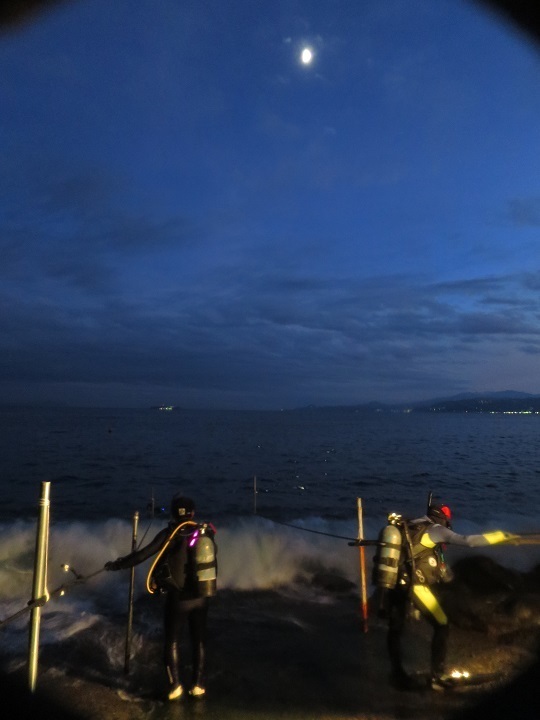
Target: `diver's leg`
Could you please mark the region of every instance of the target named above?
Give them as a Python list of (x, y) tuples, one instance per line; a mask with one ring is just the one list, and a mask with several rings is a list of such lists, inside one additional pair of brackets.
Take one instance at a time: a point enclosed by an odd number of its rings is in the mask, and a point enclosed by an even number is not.
[(402, 637), (404, 632), (407, 612), (408, 596), (408, 592), (402, 588), (397, 588), (389, 592), (389, 613), (387, 639), (387, 646), (391, 667), (391, 671), (393, 679), (398, 685), (406, 684), (408, 677), (403, 666), (402, 651)]
[(203, 599), (201, 604), (191, 610), (189, 614), (189, 627), (192, 653), (193, 671), (193, 680), (191, 694), (199, 695), (204, 694), (204, 677), (206, 654), (207, 619), (208, 609), (208, 599)]
[(170, 687), (169, 698), (174, 700), (182, 695), (182, 686), (180, 680), (180, 636), (182, 628), (185, 622), (185, 613), (182, 612), (181, 604), (177, 602), (174, 591), (168, 591), (166, 597), (164, 615), (164, 659)]
[(431, 670), (432, 678), (436, 678), (440, 679), (445, 673), (449, 633), (449, 628), (448, 624), (444, 625), (436, 624), (433, 627), (433, 633), (431, 649)]
[(433, 629), (431, 648), (431, 675), (433, 680), (438, 681), (445, 674), (445, 666), (448, 646), (449, 630), (449, 626), (448, 619), (437, 598), (430, 588), (424, 585), (416, 585), (413, 589), (413, 593), (415, 605), (420, 609), (423, 615), (430, 623)]

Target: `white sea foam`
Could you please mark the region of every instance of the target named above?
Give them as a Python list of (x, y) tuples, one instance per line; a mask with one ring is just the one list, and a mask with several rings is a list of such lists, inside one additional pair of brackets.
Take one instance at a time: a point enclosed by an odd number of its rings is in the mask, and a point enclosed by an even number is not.
[[(358, 573), (358, 549), (347, 544), (359, 533), (354, 521), (327, 521), (321, 518), (304, 518), (285, 524), (255, 516), (233, 519), (217, 531), (219, 574), (219, 587), (232, 590), (275, 589), (300, 580), (307, 583), (316, 572), (331, 572), (354, 582)], [(48, 592), (65, 585), (68, 590), (66, 597), (85, 598), (91, 609), (94, 597), (97, 605), (112, 605), (116, 610), (117, 585), (128, 583), (128, 572), (106, 573), (101, 571), (106, 561), (128, 554), (131, 548), (132, 528), (128, 522), (116, 518), (103, 522), (79, 522), (58, 524), (50, 528), (48, 572)], [(0, 525), (0, 587), (3, 615), (7, 615), (17, 603), (29, 600), (31, 595), (35, 539), (35, 524), (18, 522), (12, 525)], [(498, 561), (523, 570), (530, 569), (540, 562), (540, 546), (491, 547), (483, 550)], [(528, 532), (534, 521), (508, 516), (505, 524), (503, 516), (483, 525), (470, 519), (456, 523), (456, 531), (465, 534), (479, 533), (491, 529), (500, 528), (516, 532)], [(364, 526), (364, 536), (374, 540), (385, 520), (368, 518)], [(136, 569), (136, 593), (144, 593), (146, 573), (151, 559)], [(163, 522), (154, 522), (146, 534), (143, 544), (149, 541), (163, 526)], [(84, 577), (98, 573), (86, 583), (78, 583), (74, 573)], [(138, 541), (149, 527), (141, 525)], [(368, 547), (365, 553), (369, 561), (374, 551)], [(73, 570), (66, 573), (61, 567), (67, 564)]]
[[(275, 588), (293, 581), (297, 578), (306, 579), (316, 570), (332, 570), (348, 578), (353, 573), (354, 553), (345, 540), (326, 536), (336, 532), (336, 527), (318, 520), (312, 523), (318, 534), (309, 533), (308, 523), (300, 522), (293, 528), (255, 517), (240, 519), (218, 530), (216, 537), (218, 547), (219, 585), (223, 588), (242, 590)], [(102, 569), (106, 561), (130, 552), (132, 530), (128, 522), (118, 520), (112, 520), (101, 523), (63, 523), (50, 529), (48, 572), (48, 591), (64, 585), (69, 589), (74, 588), (79, 595), (80, 588), (73, 573), (86, 577)], [(31, 591), (34, 537), (35, 529), (19, 522), (17, 530), (5, 525), (0, 528), (0, 544), (5, 552), (1, 570), (3, 581), (3, 601), (28, 598)], [(88, 582), (88, 592), (98, 591), (101, 596), (108, 596), (112, 584), (126, 583), (127, 572), (102, 573)], [(136, 570), (136, 591), (143, 591), (149, 559)], [(163, 523), (154, 523), (145, 540), (146, 543), (163, 527)], [(62, 568), (66, 563), (73, 570), (66, 573)]]
[[(319, 517), (296, 519), (286, 525), (256, 516), (232, 519), (217, 530), (218, 558), (218, 589), (235, 592), (273, 590), (287, 595), (300, 593), (308, 599), (324, 602), (331, 597), (321, 586), (310, 583), (316, 576), (337, 577), (349, 581), (353, 593), (359, 586), (359, 549), (348, 544), (358, 533), (355, 521), (329, 521)], [(105, 522), (63, 523), (52, 526), (50, 530), (48, 588), (50, 592), (65, 585), (66, 594), (53, 596), (42, 608), (41, 641), (42, 645), (53, 645), (80, 637), (103, 648), (111, 667), (118, 669), (123, 665), (123, 648), (129, 585), (129, 572), (101, 572), (106, 561), (128, 553), (131, 546), (132, 529), (130, 523), (116, 518)], [(31, 596), (33, 552), (35, 541), (35, 523), (18, 523), (0, 526), (2, 596), (0, 600), (0, 619), (8, 618), (26, 605)], [(135, 598), (138, 625), (145, 628), (145, 637), (160, 630), (160, 613), (146, 592), (145, 581), (150, 559), (135, 570)], [(27, 627), (29, 612), (20, 618), (1, 626), (2, 646), (13, 669), (27, 650)], [(540, 548), (519, 546), (479, 549), (504, 565), (525, 571), (540, 563)], [(366, 518), (365, 538), (375, 539), (384, 519)], [(153, 522), (150, 528), (142, 523), (140, 537), (145, 544), (163, 527), (163, 523)], [(459, 532), (475, 533), (488, 529), (471, 520), (460, 522)], [(369, 588), (373, 548), (366, 548), (365, 554)], [(64, 573), (60, 566), (66, 563), (73, 567), (77, 573), (90, 579), (78, 581), (72, 572)], [(453, 549), (449, 553), (450, 561), (477, 550)], [(134, 632), (133, 647), (138, 648), (145, 639)], [(518, 530), (512, 526), (510, 515), (505, 529)]]

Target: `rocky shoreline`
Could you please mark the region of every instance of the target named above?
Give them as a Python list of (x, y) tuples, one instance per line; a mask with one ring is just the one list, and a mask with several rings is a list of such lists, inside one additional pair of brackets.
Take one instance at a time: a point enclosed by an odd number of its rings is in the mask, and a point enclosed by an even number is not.
[[(443, 692), (403, 692), (391, 686), (385, 646), (386, 624), (371, 614), (368, 632), (363, 633), (357, 592), (335, 578), (319, 577), (320, 595), (314, 587), (310, 601), (302, 594), (221, 591), (215, 600), (210, 619), (208, 696), (204, 701), (184, 700), (172, 704), (164, 701), (165, 690), (159, 637), (147, 637), (133, 660), (129, 676), (112, 672), (93, 628), (84, 644), (67, 642), (43, 650), (37, 691), (31, 697), (25, 688), (24, 667), (3, 676), (0, 694), (4, 705), (17, 707), (17, 717), (30, 719), (50, 714), (57, 718), (135, 720), (139, 718), (202, 717), (212, 720), (230, 720), (241, 718), (298, 720), (303, 719), (414, 720), (463, 720), (488, 713), (493, 720), (510, 714), (518, 720), (537, 720), (540, 695), (540, 668), (538, 657), (540, 598), (537, 570), (525, 575), (508, 570), (485, 558), (473, 556), (455, 564), (456, 578), (445, 590), (445, 602), (453, 621), (448, 662), (475, 675), (492, 674), (490, 682)], [(430, 629), (423, 621), (411, 621), (407, 633), (407, 660), (411, 671), (427, 670)]]

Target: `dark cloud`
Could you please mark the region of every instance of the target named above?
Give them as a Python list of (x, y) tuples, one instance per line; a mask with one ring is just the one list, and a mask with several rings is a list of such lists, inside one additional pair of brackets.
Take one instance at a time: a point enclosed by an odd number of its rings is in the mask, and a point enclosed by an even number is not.
[(515, 335), (540, 335), (540, 327), (536, 324), (531, 324), (516, 314), (506, 314), (506, 315), (482, 313), (463, 314), (460, 324), (461, 331), (468, 334), (481, 335), (504, 335), (507, 337)]
[(519, 226), (523, 226), (536, 227), (540, 226), (540, 196), (526, 198), (516, 198), (509, 201), (509, 212), (512, 222)]
[(0, 248), (3, 258), (0, 275), (4, 280), (28, 283), (30, 291), (33, 284), (49, 283), (48, 292), (54, 291), (54, 284), (72, 288), (84, 294), (115, 293), (122, 271), (132, 262), (144, 261), (145, 257), (196, 246), (204, 235), (203, 230), (187, 217), (152, 217), (147, 208), (118, 205), (118, 196), (128, 194), (128, 188), (97, 171), (70, 173), (68, 168), (57, 167), (48, 174), (44, 174), (42, 164), (38, 169), (33, 163), (20, 169), (9, 179), (3, 174), (3, 196), (0, 204), (3, 218)]
[(535, 291), (540, 290), (540, 271), (534, 272), (536, 273), (528, 272), (523, 274), (523, 287), (527, 290), (531, 290)]
[[(530, 355), (537, 352), (538, 325), (530, 322), (530, 297), (521, 315), (516, 307), (506, 313), (471, 312), (471, 302), (485, 306), (485, 292), (522, 285), (522, 278), (481, 278), (463, 283), (433, 285), (411, 278), (396, 276), (373, 278), (364, 284), (350, 281), (324, 282), (317, 278), (275, 277), (270, 273), (224, 289), (217, 298), (204, 290), (157, 295), (148, 302), (105, 302), (82, 310), (59, 303), (38, 304), (30, 301), (13, 309), (9, 296), (2, 297), (0, 321), (4, 330), (1, 342), (0, 380), (31, 385), (54, 384), (127, 386), (134, 388), (168, 388), (173, 397), (199, 392), (203, 404), (230, 397), (249, 403), (276, 393), (275, 402), (282, 405), (286, 396), (299, 403), (335, 398), (342, 402), (376, 398), (388, 384), (406, 387), (408, 392), (432, 386), (435, 395), (438, 382), (448, 384), (448, 368), (460, 362), (472, 362), (482, 342), (504, 342)], [(473, 338), (476, 350), (467, 345)]]

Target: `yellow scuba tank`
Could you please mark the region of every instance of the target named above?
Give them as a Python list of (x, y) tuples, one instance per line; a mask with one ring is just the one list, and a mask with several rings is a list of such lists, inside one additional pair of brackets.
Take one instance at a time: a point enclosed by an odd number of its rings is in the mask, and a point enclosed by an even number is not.
[(198, 595), (202, 597), (210, 597), (215, 595), (217, 590), (217, 560), (216, 558), (217, 550), (215, 542), (213, 538), (215, 532), (213, 526), (208, 523), (203, 523), (198, 528), (190, 541), (190, 546), (194, 545), (195, 553), (195, 570), (197, 579), (198, 591)]
[(373, 562), (373, 580), (374, 584), (383, 589), (392, 589), (396, 587), (398, 576), (398, 568), (402, 550), (402, 533), (398, 526), (402, 516), (393, 513), (388, 516), (388, 524), (383, 528), (379, 534), (378, 541), (379, 544)]

